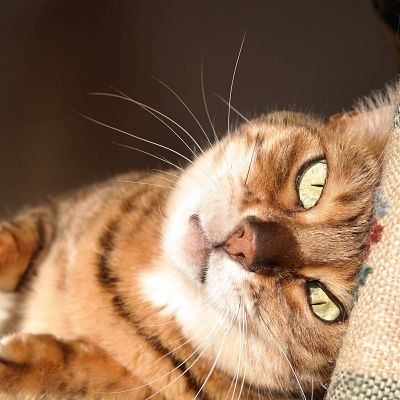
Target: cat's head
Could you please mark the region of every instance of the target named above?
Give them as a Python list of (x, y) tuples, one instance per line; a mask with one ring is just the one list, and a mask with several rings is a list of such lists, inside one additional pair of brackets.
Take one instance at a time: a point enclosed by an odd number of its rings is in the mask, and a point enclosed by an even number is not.
[(309, 389), (313, 382), (315, 387), (328, 383), (345, 329), (358, 272), (364, 256), (376, 187), (379, 183), (383, 150), (391, 126), (392, 110), (389, 97), (378, 104), (366, 107), (359, 107), (355, 113), (336, 117), (324, 122), (302, 114), (286, 112), (267, 114), (243, 124), (198, 158), (184, 173), (178, 182), (170, 201), (164, 233), (164, 249), (180, 282), (176, 290), (177, 304), (171, 306), (184, 333), (218, 368), (251, 384), (273, 390), (296, 389), (298, 378), (304, 388)]

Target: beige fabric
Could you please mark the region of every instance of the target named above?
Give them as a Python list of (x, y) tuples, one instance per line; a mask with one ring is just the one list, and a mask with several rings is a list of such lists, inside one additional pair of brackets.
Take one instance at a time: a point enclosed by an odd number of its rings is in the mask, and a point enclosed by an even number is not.
[[(395, 128), (386, 149), (382, 185), (377, 194), (376, 211), (377, 221), (383, 228), (381, 241), (373, 244), (370, 256), (362, 270), (364, 285), (359, 287), (359, 298), (355, 305), (351, 315), (348, 329), (327, 396), (328, 400), (365, 400), (369, 399), (380, 400), (400, 400), (400, 106), (395, 119)], [(365, 271), (370, 273), (365, 280)]]

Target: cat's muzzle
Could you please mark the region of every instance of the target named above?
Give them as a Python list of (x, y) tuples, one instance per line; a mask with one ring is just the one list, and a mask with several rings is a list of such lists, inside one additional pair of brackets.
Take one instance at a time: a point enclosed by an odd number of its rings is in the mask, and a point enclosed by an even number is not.
[(290, 229), (284, 225), (273, 221), (266, 222), (253, 218), (246, 218), (233, 232), (226, 241), (214, 247), (223, 249), (230, 257), (242, 265), (243, 267), (252, 272), (269, 274), (269, 273), (295, 269), (302, 265), (298, 242)]

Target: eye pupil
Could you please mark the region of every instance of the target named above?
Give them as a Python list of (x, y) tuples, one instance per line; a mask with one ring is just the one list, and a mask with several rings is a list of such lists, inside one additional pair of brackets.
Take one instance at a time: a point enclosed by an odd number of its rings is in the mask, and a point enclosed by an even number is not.
[(323, 188), (324, 188), (327, 175), (327, 165), (326, 160), (320, 160), (314, 162), (310, 164), (298, 175), (297, 182), (297, 188), (299, 199), (304, 209), (308, 209), (313, 207), (316, 205), (322, 194)]
[(320, 282), (316, 281), (309, 281), (306, 283), (307, 289), (307, 293), (309, 306), (314, 315), (315, 315), (321, 320), (328, 323), (333, 323), (338, 321), (343, 320), (344, 314), (343, 306)]

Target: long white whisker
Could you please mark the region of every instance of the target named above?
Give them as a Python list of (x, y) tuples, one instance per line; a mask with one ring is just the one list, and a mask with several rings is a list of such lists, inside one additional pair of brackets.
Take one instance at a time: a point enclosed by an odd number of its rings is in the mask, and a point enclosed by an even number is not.
[[(164, 162), (174, 167), (183, 172), (185, 171), (185, 169), (160, 156), (154, 154), (135, 147), (128, 145), (116, 142), (111, 142), (114, 144), (119, 146), (137, 151), (150, 156), (154, 158)], [(205, 183), (201, 181), (198, 182), (205, 188), (203, 189), (207, 190), (210, 194), (211, 196), (215, 198), (215, 195)], [(192, 179), (195, 179), (192, 177), (191, 175)]]
[(276, 345), (284, 357), (287, 362), (300, 389), (303, 400), (307, 400), (305, 394), (298, 376), (296, 372), (285, 351), (280, 343), (269, 327), (268, 325), (262, 316), (262, 315), (260, 311), (259, 316), (264, 323), (265, 326), (267, 330), (273, 339)]
[[(118, 94), (101, 92), (93, 92), (88, 94), (99, 96), (103, 96), (112, 97), (124, 100), (133, 103), (151, 111), (163, 117), (181, 129), (194, 143), (204, 155), (204, 151), (194, 138), (185, 128), (175, 121), (170, 117), (156, 109), (139, 101), (135, 100), (122, 92), (117, 91), (122, 94)], [(116, 91), (118, 89), (111, 88)]]
[[(151, 385), (170, 375), (181, 367), (185, 365), (185, 363), (197, 353), (204, 344), (205, 343), (201, 343), (193, 352), (178, 365), (168, 372), (154, 380), (145, 384), (132, 388), (124, 390), (108, 392), (94, 391), (86, 390), (91, 393), (102, 394), (119, 394), (128, 393)], [(182, 377), (200, 358), (205, 352), (212, 342), (217, 334), (219, 330), (218, 323), (216, 323), (213, 330), (209, 335), (211, 337), (209, 341), (199, 355), (190, 366), (185, 369), (186, 370), (173, 380), (171, 381), (161, 389), (145, 399), (143, 400), (148, 400), (155, 396)], [(155, 360), (156, 362), (162, 358)], [(206, 299), (209, 296), (205, 296)], [(205, 299), (203, 297), (202, 301)]]
[(311, 379), (311, 400), (315, 399), (314, 398), (314, 381), (312, 377)]
[(148, 182), (134, 181), (128, 180), (124, 180), (116, 179), (115, 182), (124, 183), (136, 184), (147, 185), (157, 187), (172, 189), (174, 189), (174, 187), (165, 185), (155, 184)]
[[(233, 390), (231, 400), (233, 400), (236, 390), (238, 382), (240, 370), (242, 353), (243, 341), (243, 318), (239, 318), (239, 347), (238, 360), (238, 364), (234, 380), (235, 381)], [(243, 311), (244, 307), (242, 307), (242, 313), (243, 315)]]
[[(233, 88), (233, 86), (236, 74), (238, 64), (242, 50), (246, 34), (246, 31), (243, 36), (242, 40), (236, 60), (234, 68), (232, 75), (229, 92), (229, 104), (231, 103)], [(232, 177), (233, 173), (233, 158), (231, 142), (230, 121), (231, 108), (229, 107), (228, 106), (227, 125), (227, 131), (229, 144), (228, 146), (230, 154), (230, 168), (231, 172), (230, 174)], [(232, 186), (232, 182), (230, 178), (230, 180)]]
[[(203, 355), (214, 339), (218, 332), (218, 329), (216, 329), (211, 339), (210, 340), (198, 356), (189, 367), (186, 368), (184, 372), (182, 372), (179, 376), (174, 379), (161, 389), (149, 396), (145, 399), (143, 400), (148, 400), (160, 393), (179, 379), (187, 372), (190, 370), (190, 369)], [(196, 350), (196, 352), (202, 346), (200, 345)]]
[(225, 104), (231, 109), (246, 122), (253, 126), (255, 125), (245, 116), (237, 109), (230, 103), (217, 93), (213, 92), (213, 94)]
[(151, 169), (154, 171), (164, 173), (171, 176), (178, 178), (180, 178), (180, 176), (176, 174), (172, 173), (169, 171), (167, 171), (159, 169)]
[(233, 73), (230, 86), (229, 97), (229, 101), (228, 114), (227, 123), (228, 135), (230, 135), (230, 109), (231, 111), (230, 104), (231, 104), (233, 87), (234, 82), (237, 69), (244, 42), (246, 36), (246, 32), (245, 32), (242, 39), (239, 51), (237, 57)]
[(167, 150), (181, 157), (187, 161), (192, 164), (194, 164), (192, 160), (191, 160), (187, 157), (179, 152), (169, 147), (142, 137), (136, 135), (118, 128), (108, 124), (102, 122), (86, 115), (74, 110), (73, 111), (82, 117), (99, 125), (110, 129), (115, 131), (126, 135), (142, 141)]
[[(250, 332), (250, 337), (252, 341), (253, 347), (253, 348), (257, 348), (257, 345), (255, 340), (255, 336), (253, 332)], [(260, 372), (261, 371), (263, 370), (263, 366), (262, 365), (259, 357), (257, 355), (256, 357), (256, 361)], [(258, 385), (257, 388), (258, 396), (260, 399), (260, 390)]]
[(237, 318), (237, 313), (236, 316), (231, 319), (232, 324), (228, 332), (229, 322), (227, 325), (226, 329), (224, 330), (224, 334), (219, 348), (215, 359), (211, 367), (209, 372), (204, 381), (202, 385), (193, 399), (194, 400), (199, 396), (202, 390), (207, 383), (214, 370), (219, 359), (227, 336), (230, 332), (234, 325), (235, 321)]
[(201, 82), (202, 96), (205, 109), (208, 120), (213, 132), (216, 142), (219, 142), (219, 139), (215, 129), (214, 125), (211, 120), (211, 118), (209, 112), (208, 105), (206, 100), (204, 84), (204, 72), (203, 63), (203, 59), (201, 56)]
[(176, 182), (176, 180), (166, 178), (166, 177), (159, 175), (153, 174), (148, 172), (144, 172), (148, 175), (152, 177), (158, 177), (156, 178), (161, 179), (167, 182), (169, 182), (175, 184)]
[[(147, 327), (158, 327), (172, 324), (176, 324), (176, 321), (172, 320), (167, 322), (156, 324), (144, 324), (136, 323), (132, 323), (130, 324), (134, 326)], [(202, 304), (210, 298), (210, 296), (208, 295), (206, 296), (205, 296), (200, 300), (199, 304)], [(190, 341), (190, 339), (185, 342), (186, 343)], [(184, 336), (181, 337), (184, 338)], [(178, 342), (180, 340), (179, 338)], [(173, 290), (172, 288), (171, 290)]]
[(174, 167), (183, 172), (185, 169), (175, 164), (164, 158), (158, 156), (154, 154), (135, 147), (131, 146), (116, 142), (111, 142), (114, 144), (119, 146), (137, 151), (150, 156), (154, 158), (164, 162)]
[(187, 105), (179, 95), (169, 86), (158, 78), (154, 76), (153, 77), (153, 78), (165, 87), (182, 103), (186, 109), (194, 119), (204, 134), (207, 140), (211, 147), (212, 148), (213, 147), (211, 142), (207, 134), (202, 125), (199, 121), (198, 119)]
[[(183, 138), (168, 124), (161, 118), (156, 114), (162, 115), (165, 119), (167, 116), (163, 114), (159, 111), (145, 104), (138, 101), (132, 99), (126, 94), (112, 86), (110, 88), (115, 91), (122, 96), (124, 100), (132, 102), (140, 107), (153, 116), (158, 120), (172, 132), (189, 150), (194, 156), (194, 157), (198, 158), (197, 154), (193, 150)], [(96, 92), (92, 92), (88, 95), (94, 95), (110, 97), (115, 97), (115, 95), (111, 93)], [(173, 120), (168, 117), (171, 121), (177, 125), (177, 123)]]
[[(100, 392), (95, 392), (93, 393), (106, 394), (119, 394), (132, 392), (139, 389), (146, 387), (162, 379), (171, 374), (185, 364), (191, 357), (195, 355), (197, 351), (201, 348), (202, 344), (200, 344), (188, 357), (177, 366), (167, 373), (152, 381), (134, 388), (129, 389), (120, 391), (116, 391), (104, 393)], [(149, 396), (146, 400), (150, 398)], [(179, 377), (181, 376), (180, 374)], [(159, 393), (158, 391), (157, 394)]]
[(247, 319), (245, 309), (243, 306), (243, 337), (245, 357), (245, 363), (241, 385), (238, 397), (240, 400), (244, 385), (244, 384), (246, 377), (247, 367), (248, 357), (247, 338)]
[(191, 339), (187, 339), (187, 340), (178, 346), (176, 347), (172, 350), (165, 354), (161, 357), (158, 359), (154, 361), (154, 363), (159, 361), (163, 359), (171, 354), (188, 343), (193, 341)]
[[(156, 146), (167, 150), (181, 157), (192, 165), (196, 165), (193, 161), (184, 155), (177, 151), (169, 147), (153, 141), (144, 138), (118, 128), (111, 125), (107, 124), (81, 113), (75, 110), (71, 110), (84, 118), (89, 120), (101, 126), (103, 126), (115, 131), (126, 135), (142, 141)], [(111, 94), (106, 94), (108, 95), (135, 102), (137, 102), (133, 100), (131, 100), (122, 96)], [(153, 155), (153, 157), (173, 165), (172, 163), (166, 160), (161, 157), (158, 157)], [(199, 168), (207, 179), (210, 178), (204, 170), (198, 166)], [(209, 193), (215, 198), (215, 194), (208, 188)], [(143, 151), (143, 153), (150, 154)], [(103, 93), (98, 95), (104, 95)], [(131, 149), (137, 149), (133, 147)], [(124, 147), (129, 147), (128, 145)], [(204, 186), (207, 187), (207, 185)]]

